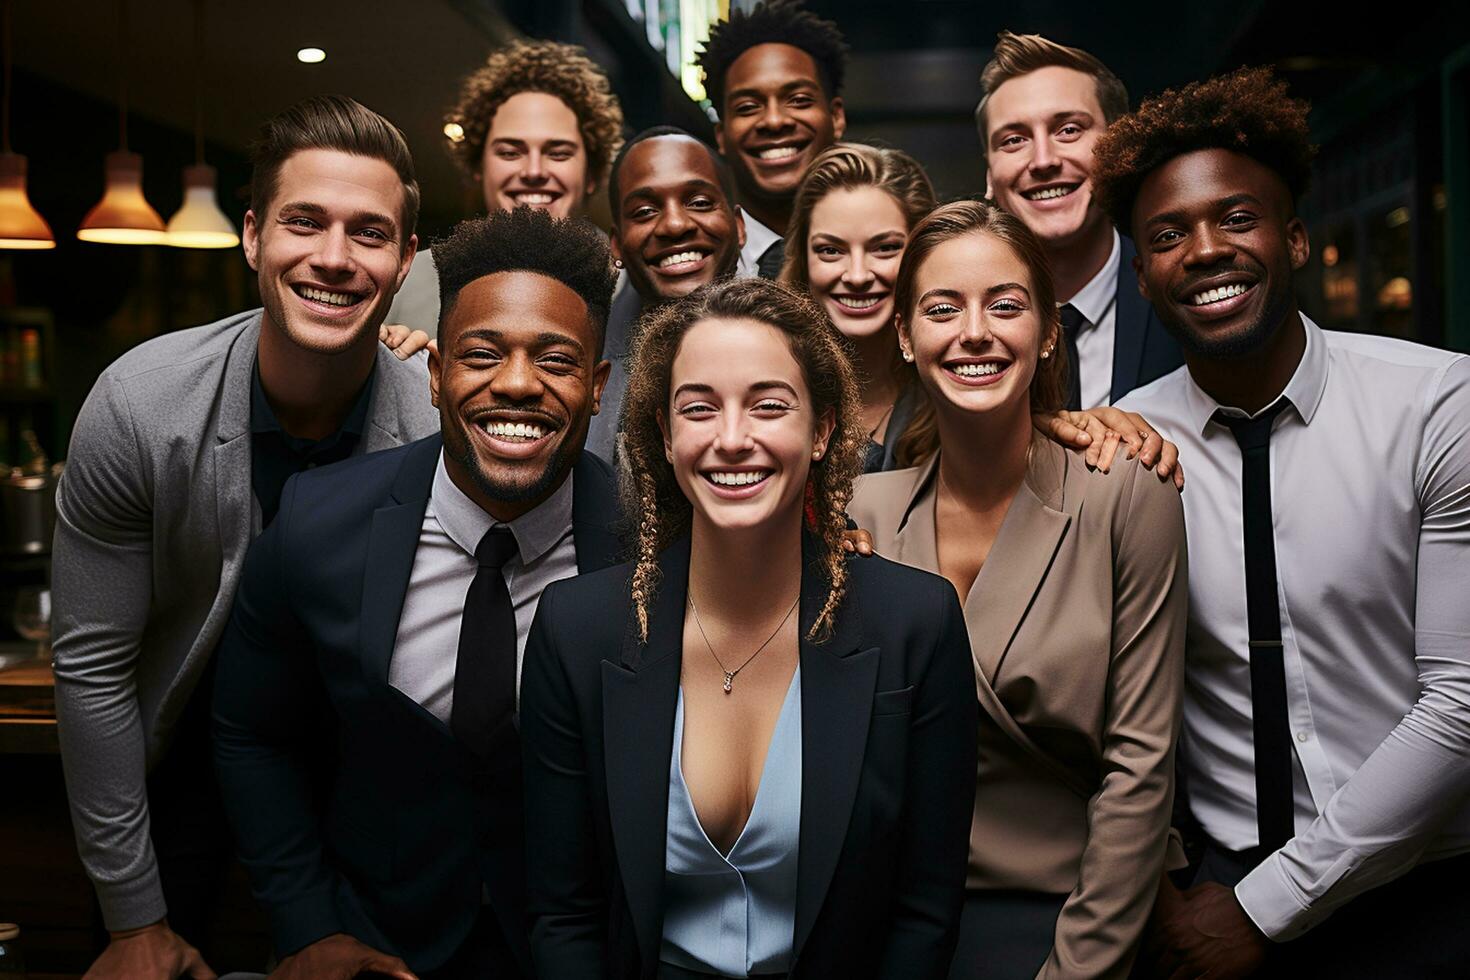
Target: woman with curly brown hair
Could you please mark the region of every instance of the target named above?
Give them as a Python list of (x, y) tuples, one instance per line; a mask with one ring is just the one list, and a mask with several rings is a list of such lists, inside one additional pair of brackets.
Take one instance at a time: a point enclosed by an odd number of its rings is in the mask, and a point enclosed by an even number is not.
[(895, 286), (900, 340), (933, 406), (932, 425), (915, 433), (922, 441), (923, 465), (862, 478), (850, 510), (882, 554), (946, 577), (963, 601), (974, 661), (969, 684), (987, 716), (978, 730), (979, 767), (970, 777), (973, 807), (966, 899), (952, 979), (1127, 978), (1165, 862), (1182, 685), (1187, 586), (1180, 494), (1141, 464), (1098, 470), (1034, 432), (1032, 416), (1061, 405), (1068, 375), (1052, 283), (1041, 243), (1018, 219), (987, 202), (958, 202), (935, 209), (912, 233)]
[[(493, 52), (484, 65), (465, 78), (457, 105), (445, 116), (449, 152), (467, 178), (480, 185), (488, 212), (526, 206), (548, 211), (557, 219), (584, 215), (589, 197), (601, 186), (622, 142), (623, 112), (606, 75), (578, 46), (548, 41), (515, 41)], [(436, 334), (439, 309), (438, 277), (430, 250), (420, 251), (390, 310), (386, 321)]]
[(811, 300), (773, 282), (755, 279), (715, 283), (655, 312), (641, 324), (623, 408), (627, 499), (638, 533), (633, 563), (554, 585), (544, 593), (525, 659), (519, 719), (525, 752), (533, 956), (541, 975), (559, 977), (943, 977), (953, 949), (961, 899), (977, 718), (965, 630), (953, 590), (935, 576), (843, 551), (844, 510), (860, 460), (856, 383), (840, 337)]

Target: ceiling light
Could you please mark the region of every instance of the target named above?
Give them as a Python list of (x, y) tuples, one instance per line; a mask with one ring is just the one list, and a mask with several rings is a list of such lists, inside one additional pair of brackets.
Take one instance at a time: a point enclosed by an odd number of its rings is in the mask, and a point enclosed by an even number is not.
[(115, 244), (162, 244), (166, 242), (165, 226), (161, 216), (148, 204), (142, 189), (142, 156), (127, 150), (127, 76), (129, 35), (126, 0), (119, 0), (119, 36), (121, 40), (119, 116), (120, 132), (119, 148), (105, 157), (105, 188), (103, 197), (84, 218), (77, 234), (78, 240)]
[(161, 217), (147, 202), (142, 189), (142, 156), (124, 149), (109, 153), (105, 159), (105, 191), (102, 199), (85, 217), (77, 233), (78, 240), (115, 244), (164, 244), (166, 240), (165, 225)]
[(168, 244), (178, 247), (203, 248), (229, 248), (239, 244), (240, 239), (231, 221), (221, 210), (216, 199), (216, 170), (207, 164), (197, 164), (184, 169), (184, 203), (169, 221), (167, 227)]
[(305, 47), (297, 51), (296, 56), (301, 63), (308, 64), (315, 64), (323, 62), (326, 58), (326, 53), (323, 49), (315, 47)]
[(0, 248), (37, 250), (55, 248), (55, 241), (51, 229), (29, 201), (26, 186), (26, 157), (11, 152), (9, 133), (11, 82), (11, 3), (5, 0), (3, 12), (4, 46), (4, 79), (2, 136), (0, 136)]
[(4, 151), (0, 156), (0, 249), (55, 249), (54, 237), (49, 226), (29, 201), (26, 189), (26, 157)]
[(167, 224), (168, 245), (187, 248), (232, 248), (240, 242), (231, 220), (221, 211), (216, 198), (216, 170), (204, 162), (203, 121), (203, 81), (205, 57), (205, 36), (203, 0), (195, 0), (195, 77), (195, 164), (184, 169), (184, 202)]

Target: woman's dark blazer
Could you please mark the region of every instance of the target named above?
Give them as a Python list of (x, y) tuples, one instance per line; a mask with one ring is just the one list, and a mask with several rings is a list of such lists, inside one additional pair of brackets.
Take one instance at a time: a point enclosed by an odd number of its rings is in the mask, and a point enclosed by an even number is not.
[[(943, 578), (873, 557), (848, 559), (849, 585), (830, 640), (816, 645), (805, 638), (827, 595), (812, 538), (806, 542), (800, 604), (802, 696), (802, 792), (792, 978), (944, 977), (953, 954), (964, 891), (978, 719), (967, 633), (955, 591)], [(630, 597), (630, 564), (556, 583), (544, 591), (525, 654), (519, 715), (524, 749), (532, 955), (540, 976), (551, 978), (653, 978), (661, 945), (669, 773), (681, 660), (690, 545), (686, 538), (660, 556), (661, 582), (651, 606), (649, 642), (639, 644)]]

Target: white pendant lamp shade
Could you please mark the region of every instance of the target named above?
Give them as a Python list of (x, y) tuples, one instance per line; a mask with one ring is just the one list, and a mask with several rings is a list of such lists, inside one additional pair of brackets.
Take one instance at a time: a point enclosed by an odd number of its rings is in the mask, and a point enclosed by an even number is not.
[(0, 156), (0, 249), (18, 249), (35, 250), (55, 248), (54, 235), (46, 222), (30, 203), (26, 188), (26, 157), (4, 151)]
[(140, 245), (165, 244), (167, 239), (164, 221), (145, 199), (142, 188), (142, 157), (125, 149), (107, 154), (105, 169), (105, 191), (102, 199), (85, 217), (77, 233), (79, 240), (92, 242)]
[(206, 164), (198, 164), (184, 168), (184, 203), (167, 224), (168, 243), (176, 247), (199, 248), (230, 248), (239, 244), (240, 239), (232, 223), (219, 207), (216, 195), (216, 169)]

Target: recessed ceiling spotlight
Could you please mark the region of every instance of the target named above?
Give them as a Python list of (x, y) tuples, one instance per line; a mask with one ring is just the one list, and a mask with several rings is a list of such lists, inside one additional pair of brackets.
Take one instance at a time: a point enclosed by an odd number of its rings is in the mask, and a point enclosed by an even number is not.
[(297, 51), (296, 56), (299, 61), (306, 64), (314, 64), (322, 62), (326, 59), (326, 53), (323, 49), (315, 47), (305, 47)]

